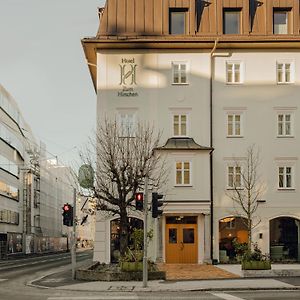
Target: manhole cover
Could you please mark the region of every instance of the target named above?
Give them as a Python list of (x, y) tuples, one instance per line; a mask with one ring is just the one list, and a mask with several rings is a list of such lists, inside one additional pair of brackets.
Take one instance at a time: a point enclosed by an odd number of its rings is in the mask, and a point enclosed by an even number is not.
[(135, 286), (110, 286), (108, 290), (113, 291), (133, 291), (134, 287)]

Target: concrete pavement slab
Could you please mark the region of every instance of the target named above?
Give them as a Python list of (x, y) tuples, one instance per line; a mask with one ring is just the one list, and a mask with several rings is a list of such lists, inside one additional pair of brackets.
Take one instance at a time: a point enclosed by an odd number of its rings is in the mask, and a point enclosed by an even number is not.
[(178, 282), (170, 281), (149, 281), (147, 289), (142, 287), (142, 282), (89, 282), (63, 286), (56, 288), (58, 289), (82, 291), (119, 291), (133, 291), (137, 292), (142, 291), (156, 291), (154, 292), (163, 291), (197, 291), (223, 290), (268, 289), (296, 289), (293, 285), (273, 279), (232, 279), (230, 280), (218, 280), (176, 281)]

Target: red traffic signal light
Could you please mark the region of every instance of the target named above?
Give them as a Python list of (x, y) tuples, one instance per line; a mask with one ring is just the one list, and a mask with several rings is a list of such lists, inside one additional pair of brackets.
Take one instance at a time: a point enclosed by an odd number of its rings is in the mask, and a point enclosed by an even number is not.
[(135, 194), (135, 198), (136, 210), (138, 210), (142, 211), (143, 209), (143, 202), (144, 194), (141, 192), (139, 192)]
[(63, 209), (62, 207), (63, 211), (62, 215), (63, 217), (63, 225), (68, 226), (73, 226), (73, 208), (70, 204), (66, 203), (68, 204), (64, 204)]

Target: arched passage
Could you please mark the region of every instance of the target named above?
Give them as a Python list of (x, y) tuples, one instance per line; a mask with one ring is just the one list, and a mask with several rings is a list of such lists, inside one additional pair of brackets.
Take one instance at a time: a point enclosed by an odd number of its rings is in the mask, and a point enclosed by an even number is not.
[[(118, 262), (118, 260), (120, 256), (120, 245), (119, 241), (120, 235), (120, 218), (119, 218), (112, 220), (110, 223), (110, 250), (111, 262)], [(139, 219), (135, 218), (131, 217), (133, 218), (129, 218), (129, 237), (135, 228), (139, 229), (143, 229), (143, 221)], [(129, 248), (131, 245), (131, 241), (129, 238), (128, 243)]]
[(299, 253), (300, 249), (299, 244), (299, 227), (300, 223), (298, 219), (291, 217), (279, 217), (274, 219), (270, 220), (270, 256), (273, 261), (299, 261), (300, 257)]
[(229, 261), (237, 261), (237, 256), (241, 256), (245, 251), (248, 239), (247, 225), (247, 221), (245, 218), (232, 216), (233, 217), (228, 217), (224, 218), (219, 221), (219, 259), (221, 263), (225, 263)]

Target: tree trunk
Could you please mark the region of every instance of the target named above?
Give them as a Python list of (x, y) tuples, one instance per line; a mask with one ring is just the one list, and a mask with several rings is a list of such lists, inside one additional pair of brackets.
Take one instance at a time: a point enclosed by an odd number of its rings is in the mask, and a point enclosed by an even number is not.
[(252, 222), (251, 218), (248, 218), (248, 224), (247, 228), (248, 232), (248, 250), (251, 251), (252, 247)]
[(125, 254), (127, 250), (129, 237), (129, 225), (128, 218), (126, 210), (124, 214), (124, 212), (121, 213), (120, 220), (120, 252), (122, 258)]

